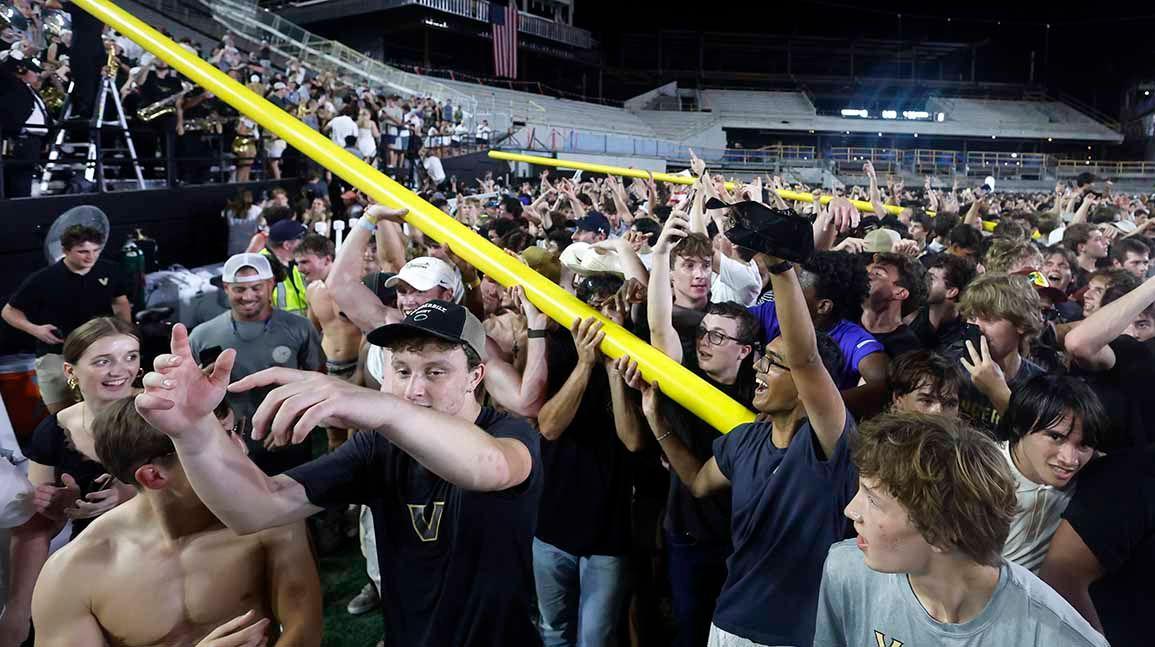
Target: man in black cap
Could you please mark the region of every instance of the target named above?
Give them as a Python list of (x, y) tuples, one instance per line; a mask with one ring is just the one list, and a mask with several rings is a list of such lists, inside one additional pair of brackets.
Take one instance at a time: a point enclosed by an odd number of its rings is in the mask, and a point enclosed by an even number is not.
[(610, 231), (611, 226), (609, 221), (603, 214), (596, 212), (591, 212), (576, 221), (578, 227), (572, 237), (573, 242), (583, 242), (592, 244), (606, 239)]
[(306, 235), (308, 230), (305, 226), (291, 219), (276, 221), (270, 228), (266, 247), (259, 252), (268, 258), (277, 281), (273, 296), (274, 307), (306, 318), (308, 309), (307, 294), (307, 283), (294, 258), (294, 252)]
[(41, 83), (42, 67), (37, 59), (25, 56), (21, 50), (12, 50), (0, 67), (0, 134), (3, 138), (4, 159), (3, 172), (3, 184), (0, 198), (30, 197), (36, 165), (41, 155), (43, 143), (52, 125), (52, 119), (48, 109), (37, 93)]
[[(437, 299), (412, 310), (401, 323), (385, 325), (369, 333), (370, 342), (391, 348), (390, 393), (377, 392), (331, 377), (281, 368), (266, 370), (228, 386), (232, 351), (223, 352), (210, 376), (196, 369), (182, 324), (173, 329), (172, 354), (161, 355), (144, 381), (146, 392), (137, 398), (137, 407), (149, 423), (172, 438), (184, 470), (200, 498), (227, 526), (242, 533), (288, 524), (337, 504), (365, 504), (373, 513), (380, 569), (386, 638), (390, 645), (419, 646), (541, 645), (530, 618), (533, 585), (531, 547), (542, 483), (537, 434), (526, 420), (479, 406), (475, 393), (485, 374), (485, 334), (480, 322), (463, 307)], [(222, 434), (212, 412), (227, 390), (235, 392), (275, 385), (254, 417), (254, 436), (279, 445), (300, 441), (317, 425), (367, 429), (330, 454), (275, 477), (266, 477)]]

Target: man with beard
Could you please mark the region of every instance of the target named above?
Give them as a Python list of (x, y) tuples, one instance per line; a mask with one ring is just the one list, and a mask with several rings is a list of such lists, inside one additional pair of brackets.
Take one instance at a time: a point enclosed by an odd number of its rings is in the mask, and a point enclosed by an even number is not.
[[(225, 264), (222, 278), (231, 309), (196, 327), (188, 338), (194, 356), (203, 364), (213, 363), (222, 350), (231, 349), (237, 351), (231, 377), (236, 380), (270, 367), (281, 367), (317, 371), (321, 368), (321, 346), (318, 334), (307, 319), (272, 307), (271, 296), (275, 280), (268, 259), (262, 254), (243, 253), (232, 256)], [(308, 445), (295, 445), (274, 452), (246, 437), (252, 460), (268, 474), (277, 474), (307, 461), (312, 454)], [(251, 419), (270, 389), (256, 389), (248, 392), (230, 394), (229, 401), (237, 417)]]
[(910, 323), (910, 328), (919, 338), (925, 348), (941, 351), (962, 340), (965, 323), (959, 312), (959, 305), (967, 287), (976, 275), (976, 267), (973, 261), (960, 256), (944, 254), (938, 256), (926, 272), (927, 290), (927, 304), (916, 315)]

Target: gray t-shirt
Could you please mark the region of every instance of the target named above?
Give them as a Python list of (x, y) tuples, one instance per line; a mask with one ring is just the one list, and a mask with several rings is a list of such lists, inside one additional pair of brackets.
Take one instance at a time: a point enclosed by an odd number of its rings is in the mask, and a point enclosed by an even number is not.
[[(319, 334), (307, 319), (284, 311), (274, 309), (270, 318), (264, 322), (234, 321), (230, 310), (192, 329), (189, 340), (194, 359), (204, 350), (215, 347), (222, 349), (236, 349), (237, 355), (231, 374), (231, 381), (235, 381), (264, 369), (277, 366), (305, 370), (317, 370), (323, 365)], [(238, 419), (245, 417), (250, 418), (271, 388), (263, 388), (235, 394), (227, 395)]]
[(1107, 647), (1108, 643), (1060, 596), (1028, 570), (1016, 564), (1004, 561), (1000, 569), (999, 580), (991, 600), (978, 616), (963, 624), (941, 624), (929, 616), (913, 592), (906, 575), (876, 572), (867, 567), (854, 540), (833, 544), (826, 560), (816, 616), (815, 647), (917, 647), (927, 645), (950, 647), (1009, 646), (1068, 647)]

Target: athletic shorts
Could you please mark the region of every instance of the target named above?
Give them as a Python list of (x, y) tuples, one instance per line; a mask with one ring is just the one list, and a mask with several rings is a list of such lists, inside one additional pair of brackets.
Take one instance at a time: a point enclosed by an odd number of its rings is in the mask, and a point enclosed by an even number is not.
[(356, 370), (357, 364), (356, 360), (342, 362), (331, 360), (326, 360), (326, 366), (327, 374), (331, 376), (337, 377), (345, 381), (351, 380)]
[(267, 157), (271, 159), (280, 159), (287, 147), (287, 142), (282, 139), (277, 139), (271, 141), (268, 145), (266, 151)]

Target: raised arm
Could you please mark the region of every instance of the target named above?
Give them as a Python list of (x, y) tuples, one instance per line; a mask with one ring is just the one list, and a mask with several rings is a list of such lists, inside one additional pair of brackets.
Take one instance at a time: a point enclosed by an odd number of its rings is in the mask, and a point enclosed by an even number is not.
[(374, 430), (441, 478), (461, 488), (476, 491), (499, 491), (515, 487), (530, 477), (532, 458), (528, 447), (518, 439), (496, 438), (465, 419), (413, 404), (388, 394), (359, 387), (329, 376), (283, 368), (271, 368), (249, 376), (230, 386), (229, 391), (236, 392), (279, 384), (265, 398), (253, 417), (254, 438), (261, 440), (269, 437), (273, 447), (303, 442), (315, 426)]
[(578, 362), (561, 388), (542, 406), (538, 416), (538, 430), (548, 440), (557, 440), (573, 422), (588, 385), (591, 376), (600, 359), (599, 346), (605, 335), (601, 330), (602, 324), (596, 319), (592, 317), (583, 320), (576, 320), (571, 328), (571, 333), (577, 350)]
[[(546, 356), (546, 339), (539, 337), (527, 338), (526, 351), (526, 363), (524, 371), (520, 374), (513, 365), (501, 359), (497, 343), (488, 337), (486, 341), (489, 358), (486, 363), (485, 387), (496, 403), (517, 415), (529, 418), (537, 417), (546, 400), (548, 381), (548, 368)], [(514, 300), (525, 313), (528, 328), (534, 330), (544, 330), (549, 320), (525, 297), (523, 288), (519, 286), (513, 289)]]
[(681, 213), (672, 213), (665, 225), (653, 249), (650, 281), (648, 285), (647, 314), (651, 337), (651, 344), (676, 362), (682, 362), (682, 345), (672, 322), (673, 304), (670, 264), (670, 255), (675, 244), (688, 235), (689, 224)]
[[(171, 437), (187, 477), (202, 501), (224, 523), (238, 533), (249, 533), (302, 520), (323, 509), (309, 503), (303, 486), (286, 476), (268, 477), (221, 431), (212, 411), (224, 397), (235, 355), (232, 349), (225, 350), (217, 360), (211, 375), (206, 375), (198, 369), (188, 344), (187, 330), (179, 323), (172, 332), (171, 353), (157, 356), (153, 370), (144, 377), (145, 392), (136, 397), (136, 408), (152, 426)], [(304, 375), (319, 376), (315, 373), (300, 372)]]
[(703, 497), (718, 493), (730, 487), (730, 482), (722, 473), (713, 457), (702, 462), (671, 429), (658, 407), (660, 391), (658, 382), (651, 384), (645, 382), (628, 356), (623, 356), (619, 365), (624, 369), (623, 377), (630, 386), (642, 391), (642, 410), (648, 422), (656, 442), (666, 457), (674, 471), (694, 497)]
[(982, 231), (981, 211), (986, 203), (986, 198), (976, 198), (973, 201), (964, 219), (964, 223), (972, 226)]
[(637, 371), (636, 362), (631, 363), (627, 355), (615, 360), (606, 358), (605, 363), (611, 394), (611, 403), (616, 433), (629, 452), (638, 452), (647, 445), (646, 422), (641, 411), (639, 404), (630, 397), (626, 375), (630, 371)]
[(1095, 371), (1103, 371), (1112, 369), (1116, 362), (1116, 357), (1109, 344), (1123, 333), (1136, 317), (1155, 301), (1155, 278), (1149, 278), (1137, 288), (1114, 301), (1102, 307), (1067, 334), (1064, 343), (1066, 349), (1080, 366)]
[(863, 169), (869, 180), (869, 201), (875, 214), (880, 218), (886, 215), (886, 210), (881, 198), (881, 193), (879, 189), (875, 170), (871, 162), (867, 161), (864, 165)]
[[(407, 211), (393, 211), (378, 204), (368, 207), (357, 226), (353, 227), (338, 253), (332, 266), (326, 283), (335, 302), (343, 313), (364, 332), (368, 333), (387, 322), (400, 318), (397, 311), (384, 305), (376, 295), (361, 282), (362, 257), (372, 234), (360, 222), (372, 223), (380, 233), (386, 225), (378, 226), (379, 218), (401, 218)], [(383, 239), (378, 245), (386, 244)]]
[(842, 396), (833, 380), (825, 368), (818, 353), (815, 329), (808, 310), (795, 270), (791, 269), (777, 274), (771, 274), (771, 280), (786, 358), (794, 383), (825, 456), (830, 458), (845, 427), (847, 411)]

